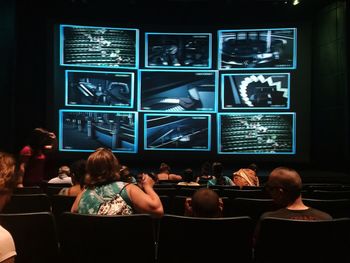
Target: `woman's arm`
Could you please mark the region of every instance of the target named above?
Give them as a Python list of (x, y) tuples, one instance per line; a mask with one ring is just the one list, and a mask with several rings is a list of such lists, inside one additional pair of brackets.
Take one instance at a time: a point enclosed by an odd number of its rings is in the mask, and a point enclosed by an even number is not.
[(78, 213), (79, 202), (80, 202), (82, 196), (85, 191), (85, 188), (83, 191), (78, 194), (72, 206), (71, 211), (73, 213)]
[(152, 215), (156, 217), (161, 217), (164, 213), (163, 206), (159, 197), (157, 193), (153, 190), (154, 181), (148, 175), (144, 174), (141, 182), (143, 190), (139, 187), (135, 185), (131, 184), (126, 187), (126, 189), (136, 211), (140, 213), (147, 213)]

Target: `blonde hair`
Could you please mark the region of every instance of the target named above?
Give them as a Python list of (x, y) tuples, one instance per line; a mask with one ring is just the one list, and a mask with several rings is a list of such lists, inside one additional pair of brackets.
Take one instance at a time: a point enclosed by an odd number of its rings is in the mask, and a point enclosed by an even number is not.
[(0, 152), (0, 192), (8, 190), (12, 190), (15, 186), (16, 182), (15, 173), (16, 175), (15, 169), (16, 171), (16, 162), (13, 156), (10, 154), (4, 152)]

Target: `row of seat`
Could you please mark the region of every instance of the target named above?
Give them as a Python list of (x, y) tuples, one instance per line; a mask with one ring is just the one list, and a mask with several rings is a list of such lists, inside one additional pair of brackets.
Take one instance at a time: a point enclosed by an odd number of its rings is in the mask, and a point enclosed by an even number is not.
[(144, 214), (125, 216), (101, 216), (74, 214), (67, 212), (62, 214), (57, 228), (54, 216), (49, 212), (41, 213), (13, 214), (0, 214), (2, 225), (12, 233), (16, 245), (17, 253), (16, 263), (51, 263), (65, 262), (69, 263), (90, 262), (156, 262), (160, 263), (213, 262), (258, 262), (262, 263), (289, 262), (350, 262), (350, 256), (347, 251), (350, 246), (350, 218), (344, 218), (326, 221), (303, 221), (267, 218), (262, 221), (259, 226), (259, 235), (254, 239), (255, 228), (251, 217), (207, 218), (198, 218), (170, 215), (165, 215), (160, 219), (156, 219)]
[[(64, 212), (70, 211), (70, 210), (75, 199), (75, 197), (56, 195), (49, 196), (45, 194), (35, 194), (27, 195), (24, 194), (20, 195), (13, 195), (10, 202), (3, 208), (3, 213), (20, 213), (43, 212), (53, 212), (56, 218), (60, 216)], [(263, 212), (275, 210), (279, 208), (273, 201), (272, 199), (260, 198), (244, 198), (238, 197), (234, 198), (222, 197), (224, 205), (223, 214), (224, 217), (240, 216), (249, 216), (256, 222)], [(335, 218), (346, 217), (350, 217), (350, 199), (332, 199), (328, 200), (303, 198), (304, 203), (307, 205), (321, 210), (327, 212)], [(160, 195), (161, 200), (166, 214), (184, 215), (185, 211), (185, 204), (186, 196), (174, 196)]]

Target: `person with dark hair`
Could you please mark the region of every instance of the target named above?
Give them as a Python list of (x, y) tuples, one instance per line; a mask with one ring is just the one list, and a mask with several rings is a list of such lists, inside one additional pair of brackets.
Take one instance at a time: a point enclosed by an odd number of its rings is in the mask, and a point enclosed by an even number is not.
[(252, 163), (246, 168), (242, 168), (237, 171), (233, 172), (233, 183), (241, 188), (244, 186), (259, 186), (259, 179), (257, 175), (257, 169), (258, 169), (256, 164)]
[(196, 178), (196, 182), (198, 182), (200, 184), (207, 184), (210, 179), (212, 179), (211, 170), (211, 163), (207, 161), (202, 164), (201, 169), (200, 175)]
[(132, 174), (127, 166), (123, 165), (122, 165), (120, 170), (119, 172), (121, 181), (129, 183), (137, 183), (137, 181), (133, 174)]
[(200, 184), (194, 181), (194, 173), (192, 169), (190, 168), (186, 168), (188, 169), (185, 169), (182, 176), (184, 181), (182, 182), (180, 182), (176, 185), (185, 186), (200, 186)]
[(160, 181), (178, 181), (182, 180), (182, 177), (179, 175), (172, 173), (169, 165), (165, 163), (161, 163), (158, 174), (157, 175), (157, 180)]
[(122, 182), (119, 174), (120, 166), (118, 160), (110, 150), (103, 148), (99, 148), (88, 157), (86, 166), (87, 174), (87, 186), (77, 197), (72, 207), (71, 211), (83, 214), (116, 215), (126, 215), (136, 213), (148, 213), (155, 217), (161, 217), (164, 213), (163, 207), (159, 197), (153, 189), (154, 181), (148, 175), (144, 174), (141, 183), (142, 189), (135, 184)]
[[(0, 213), (2, 210), (8, 201), (9, 202), (13, 189), (16, 185), (17, 181), (16, 174), (15, 170), (16, 164), (15, 160), (12, 155), (8, 154), (9, 153), (0, 152)], [(0, 263), (11, 263), (15, 262), (16, 251), (14, 241), (10, 233), (0, 225)]]
[(286, 167), (277, 167), (270, 173), (266, 187), (267, 190), (270, 194), (275, 203), (284, 208), (282, 208), (276, 211), (266, 212), (261, 216), (261, 219), (268, 217), (273, 217), (290, 219), (305, 220), (324, 220), (333, 219), (330, 215), (324, 212), (307, 206), (303, 203), (301, 194), (302, 186), (302, 181), (300, 175), (293, 169)]
[(20, 161), (19, 178), (18, 187), (29, 186), (37, 186), (42, 184), (43, 180), (50, 178), (49, 172), (48, 161), (48, 154), (56, 150), (57, 145), (57, 141), (56, 136), (53, 132), (50, 132), (42, 128), (35, 128), (29, 138), (28, 144), (21, 149), (20, 154)]
[(214, 162), (212, 165), (212, 174), (213, 178), (208, 181), (208, 186), (219, 185), (226, 185), (230, 186), (234, 185), (233, 181), (227, 176), (224, 175), (223, 171), (223, 167), (222, 163), (218, 162)]
[(192, 198), (187, 198), (185, 204), (185, 215), (188, 216), (199, 217), (216, 218), (222, 216), (223, 208), (223, 203), (216, 192), (211, 189), (207, 188), (200, 188), (193, 194)]
[(86, 160), (82, 159), (75, 161), (71, 164), (70, 169), (70, 173), (72, 180), (73, 186), (69, 187), (62, 188), (59, 193), (59, 195), (76, 196), (83, 190), (85, 185), (86, 165)]

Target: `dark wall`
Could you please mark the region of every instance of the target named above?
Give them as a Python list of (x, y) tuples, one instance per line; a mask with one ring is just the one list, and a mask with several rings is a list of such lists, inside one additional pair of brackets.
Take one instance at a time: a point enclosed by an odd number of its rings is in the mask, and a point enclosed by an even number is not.
[(4, 0), (0, 2), (0, 33), (1, 37), (0, 44), (0, 115), (1, 122), (0, 137), (0, 150), (11, 151), (13, 143), (12, 131), (13, 129), (13, 95), (14, 77), (15, 55), (15, 5), (13, 0)]
[(313, 60), (312, 110), (312, 136), (311, 140), (312, 146), (312, 155), (314, 163), (327, 165), (340, 164), (349, 159), (349, 96), (347, 76), (346, 15), (346, 1), (338, 1), (322, 9), (318, 14), (314, 21)]

